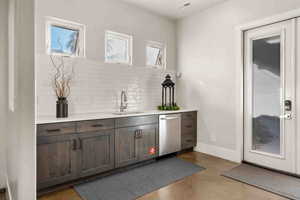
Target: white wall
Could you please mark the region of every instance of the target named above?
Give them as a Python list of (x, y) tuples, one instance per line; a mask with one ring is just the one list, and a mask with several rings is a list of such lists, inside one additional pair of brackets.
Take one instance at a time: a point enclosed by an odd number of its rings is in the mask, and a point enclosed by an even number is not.
[[(37, 106), (38, 115), (55, 115), (55, 103), (56, 99), (52, 90), (51, 81), (51, 77), (53, 74), (53, 69), (50, 63), (49, 56), (45, 54), (45, 16), (52, 16), (80, 23), (86, 25), (86, 59), (77, 59), (73, 60), (75, 68), (75, 76), (74, 81), (71, 87), (72, 91), (69, 100), (71, 114), (78, 113), (111, 111), (117, 109), (120, 92), (123, 88), (129, 91), (129, 109), (155, 109), (160, 104), (161, 98), (161, 93), (160, 84), (166, 72), (151, 68), (146, 68), (145, 63), (145, 46), (147, 41), (157, 41), (167, 44), (167, 67), (168, 71), (172, 71), (176, 69), (176, 29), (175, 22), (118, 0), (85, 0), (84, 3), (80, 0), (37, 0), (36, 25), (36, 69), (37, 77), (36, 81), (37, 89)], [(133, 35), (133, 66), (113, 65), (104, 63), (104, 36), (105, 30), (111, 30), (128, 34)]]
[(300, 1), (296, 0), (250, 0), (230, 0), (221, 4), (178, 21), (178, 42), (178, 70), (184, 75), (178, 81), (179, 103), (182, 105), (195, 107), (199, 109), (198, 122), (198, 145), (197, 149), (209, 153), (221, 155), (230, 159), (237, 160), (239, 152), (237, 150), (237, 135), (243, 133), (237, 132), (238, 122), (237, 108), (240, 102), (237, 101), (239, 93), (237, 92), (238, 84), (238, 79), (241, 74), (236, 74), (236, 66), (235, 47), (236, 43), (235, 27), (248, 22), (290, 10), (295, 9), (300, 7)]
[(6, 0), (1, 0), (0, 5), (0, 97), (1, 95), (0, 102), (0, 125), (1, 129), (0, 134), (0, 188), (4, 188), (5, 187), (6, 179), (6, 168), (5, 170), (6, 162), (5, 156), (6, 146), (6, 125), (7, 103), (7, 81), (6, 77), (7, 73), (8, 51), (8, 42), (7, 44), (8, 34), (7, 30), (8, 28), (8, 1)]
[(35, 175), (35, 130), (34, 117), (35, 111), (34, 107), (35, 103), (34, 92), (34, 13), (34, 0), (29, 0), (25, 1), (21, 0), (15, 0), (15, 55), (14, 59), (15, 65), (15, 77), (14, 81), (15, 85), (15, 108), (14, 112), (9, 111), (7, 117), (8, 117), (7, 146), (7, 165), (8, 187), (12, 200), (34, 200), (36, 192), (35, 183), (36, 180)]

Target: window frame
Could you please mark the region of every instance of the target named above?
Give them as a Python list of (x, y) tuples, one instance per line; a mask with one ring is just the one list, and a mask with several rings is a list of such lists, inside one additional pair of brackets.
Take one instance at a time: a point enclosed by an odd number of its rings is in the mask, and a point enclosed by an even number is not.
[[(147, 67), (151, 67), (161, 69), (166, 69), (167, 61), (167, 54), (166, 56), (167, 49), (165, 44), (160, 42), (152, 41), (147, 41), (145, 49), (145, 62)], [(163, 62), (161, 66), (159, 65), (149, 65), (148, 63), (147, 52), (147, 48), (149, 47), (161, 49), (163, 53), (163, 57), (162, 62)]]
[[(104, 62), (110, 64), (115, 64), (132, 65), (133, 61), (132, 56), (133, 58), (133, 36), (128, 34), (122, 33), (117, 32), (109, 30), (106, 30), (105, 33), (105, 39), (104, 43), (105, 49)], [(127, 40), (128, 45), (127, 46), (127, 62), (114, 61), (110, 60), (107, 59), (107, 42), (109, 38), (110, 38), (113, 37), (117, 39)]]
[[(53, 17), (46, 17), (46, 53), (49, 55), (57, 56), (72, 57), (85, 57), (85, 33), (86, 29), (85, 25), (70, 21)], [(78, 37), (76, 49), (74, 54), (62, 53), (52, 52), (51, 47), (51, 26), (55, 26), (67, 29), (75, 30), (76, 32), (78, 29)]]

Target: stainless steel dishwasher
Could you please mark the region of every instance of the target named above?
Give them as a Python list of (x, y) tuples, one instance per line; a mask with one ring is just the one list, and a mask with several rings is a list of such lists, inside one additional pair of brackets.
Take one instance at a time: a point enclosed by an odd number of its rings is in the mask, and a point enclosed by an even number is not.
[(160, 115), (159, 118), (159, 156), (161, 156), (172, 153), (177, 152), (181, 150), (181, 115), (179, 114), (172, 114), (168, 115)]

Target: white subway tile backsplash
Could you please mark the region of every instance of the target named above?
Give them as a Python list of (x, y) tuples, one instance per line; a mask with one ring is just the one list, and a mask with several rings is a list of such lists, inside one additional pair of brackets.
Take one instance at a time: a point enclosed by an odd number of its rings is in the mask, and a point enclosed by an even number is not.
[[(71, 94), (68, 99), (69, 103), (69, 114), (77, 114), (97, 112), (112, 112), (118, 110), (120, 98), (120, 94), (123, 89), (127, 91), (128, 95), (128, 110), (154, 110), (161, 102), (161, 82), (163, 81), (166, 74), (170, 74), (175, 82), (175, 71), (165, 71), (143, 66), (138, 67), (134, 66), (130, 66), (99, 63), (85, 59), (69, 59), (65, 61), (67, 67), (73, 63), (75, 74), (71, 87)], [(37, 56), (36, 76), (37, 110), (38, 116), (49, 115), (55, 115), (56, 98), (52, 88), (51, 82), (54, 72), (49, 56), (43, 55)]]

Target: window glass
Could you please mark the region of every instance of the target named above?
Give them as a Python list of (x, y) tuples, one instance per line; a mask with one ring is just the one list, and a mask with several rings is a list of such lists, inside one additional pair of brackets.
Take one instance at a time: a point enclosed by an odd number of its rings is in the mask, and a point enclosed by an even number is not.
[(130, 59), (131, 57), (130, 53), (131, 45), (131, 37), (129, 36), (124, 34), (120, 34), (112, 32), (106, 32), (106, 44), (105, 61), (111, 63), (116, 63), (131, 64), (131, 60)]
[(165, 48), (163, 44), (155, 42), (148, 42), (147, 46), (146, 47), (146, 65), (149, 66), (160, 67), (164, 67), (165, 65), (165, 59), (166, 61), (165, 54)]
[(281, 104), (282, 100), (282, 92), (281, 55), (281, 35), (261, 39), (253, 40), (252, 46), (253, 80), (253, 101), (252, 132), (252, 150), (274, 154), (282, 154), (282, 126), (280, 117), (282, 110)]
[(148, 45), (147, 50), (147, 65), (154, 66), (162, 66), (162, 62), (163, 62), (162, 60), (163, 56), (162, 58), (162, 53), (161, 49), (153, 47), (149, 47)]
[(78, 39), (79, 34), (79, 30), (68, 29), (68, 28), (52, 25), (51, 26), (51, 31), (50, 29), (51, 35), (51, 53), (67, 54), (72, 55), (76, 54)]

